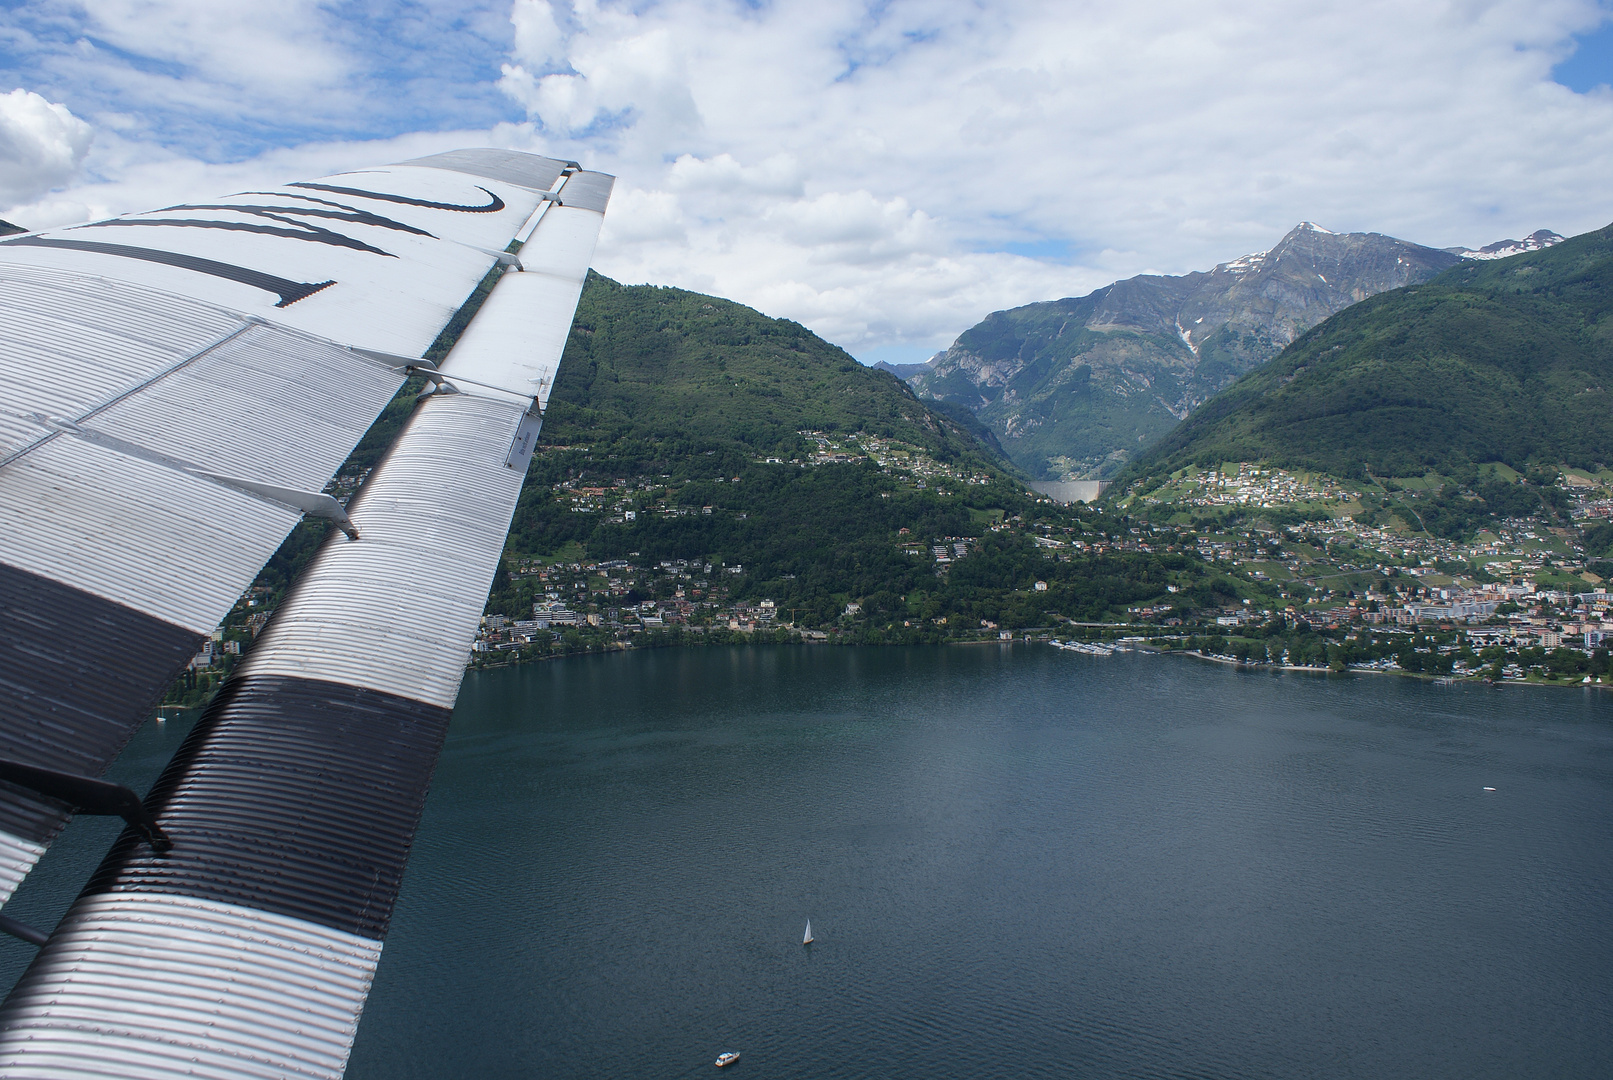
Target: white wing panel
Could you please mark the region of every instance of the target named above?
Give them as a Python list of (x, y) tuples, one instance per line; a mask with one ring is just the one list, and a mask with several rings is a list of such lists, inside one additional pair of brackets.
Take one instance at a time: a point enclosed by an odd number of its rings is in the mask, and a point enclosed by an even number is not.
[(551, 189), (564, 168), (577, 168), (576, 164), (514, 151), (488, 148), (449, 151), (407, 161), (400, 164), (463, 172), (469, 175), (502, 181), (540, 191)]
[[(0, 264), (11, 262), (60, 268), (131, 281), (269, 319), (336, 341), (418, 357), (544, 200), (538, 189), (461, 171), (420, 165), (397, 165), (292, 184), (0, 241)], [(560, 163), (520, 154), (530, 164), (531, 182), (559, 179)]]
[(60, 437), (0, 470), (0, 561), (201, 634), (212, 630), (301, 516), (299, 512), (248, 496), (197, 477), (70, 437)]
[(85, 425), (215, 472), (288, 487), (320, 490), (401, 384), (401, 372), (371, 362), (349, 350), (268, 327), (252, 327), (194, 363), (96, 415)]
[(422, 404), (407, 432), (349, 509), (363, 540), (325, 549), (248, 656), (242, 677), (281, 675), (343, 683), (452, 708), (524, 476), (504, 467), (504, 459), (525, 406), (466, 394), (433, 397)]
[(0, 1074), (35, 1077), (272, 1078), (335, 1080), (342, 1075), (381, 949), (381, 943), (284, 916), (189, 897), (120, 893), (79, 901), (54, 935), (52, 952), (29, 972), (25, 984), (9, 999), (0, 1038)]
[(536, 398), (545, 407), (597, 239), (602, 216), (597, 212), (565, 206), (548, 210), (520, 254), (524, 273), (507, 274), (483, 307), (487, 317), (473, 321), (443, 368), (444, 372), (505, 389), (524, 399)]

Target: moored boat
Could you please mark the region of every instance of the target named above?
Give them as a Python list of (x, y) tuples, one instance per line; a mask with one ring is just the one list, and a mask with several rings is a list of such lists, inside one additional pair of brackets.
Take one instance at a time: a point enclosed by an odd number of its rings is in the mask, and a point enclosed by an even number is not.
[(715, 1063), (717, 1067), (724, 1067), (736, 1062), (741, 1055), (737, 1052), (724, 1052), (718, 1056)]

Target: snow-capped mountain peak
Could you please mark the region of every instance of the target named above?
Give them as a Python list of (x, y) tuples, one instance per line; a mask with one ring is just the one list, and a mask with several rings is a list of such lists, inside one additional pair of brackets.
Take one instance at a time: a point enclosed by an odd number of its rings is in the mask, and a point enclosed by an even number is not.
[(1564, 237), (1548, 229), (1540, 229), (1521, 240), (1508, 239), (1496, 242), (1477, 249), (1462, 247), (1454, 247), (1444, 249), (1463, 258), (1478, 260), (1490, 260), (1504, 258), (1527, 252), (1539, 250), (1553, 246), (1563, 241)]

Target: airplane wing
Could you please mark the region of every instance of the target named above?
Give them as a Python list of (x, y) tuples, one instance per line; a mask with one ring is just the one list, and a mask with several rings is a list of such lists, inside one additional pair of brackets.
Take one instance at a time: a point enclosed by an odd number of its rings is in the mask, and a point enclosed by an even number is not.
[[(504, 151), (474, 149), (72, 228), (0, 239), (0, 324), (17, 349), (7, 361), (16, 391), (0, 412), (0, 678), (12, 705), (0, 730), (0, 901), (10, 894), (74, 808), (112, 797), (93, 783), (303, 513), (324, 514), (340, 524), (141, 806), (112, 806), (132, 823), (0, 1011), (0, 1075), (341, 1076), (377, 959), (423, 800), (614, 181), (564, 162)], [(388, 454), (345, 509), (320, 491), (410, 370), (424, 370), (433, 388)], [(469, 293), (498, 262), (510, 266), (438, 371), (418, 361)]]

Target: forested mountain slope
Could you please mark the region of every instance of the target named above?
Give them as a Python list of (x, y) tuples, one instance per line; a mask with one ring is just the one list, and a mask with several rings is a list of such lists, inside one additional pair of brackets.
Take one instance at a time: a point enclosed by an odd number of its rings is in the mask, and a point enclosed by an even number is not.
[[(918, 399), (892, 375), (866, 367), (791, 321), (770, 319), (740, 304), (677, 289), (623, 285), (592, 274), (584, 291), (510, 535), (505, 572), (495, 586), (489, 610), (517, 616), (544, 594), (538, 578), (516, 571), (559, 556), (570, 562), (618, 560), (645, 568), (680, 559), (703, 567), (702, 600), (770, 599), (799, 626), (846, 629), (874, 640), (930, 640), (991, 625), (1039, 625), (1054, 611), (1097, 617), (1162, 593), (1169, 581), (1186, 590), (1215, 577), (1186, 556), (1130, 552), (1055, 559), (1027, 533), (1033, 525), (1084, 534), (1083, 511), (1052, 506), (1029, 494), (1001, 458), (968, 430), (976, 421), (965, 411), (957, 419)], [(932, 552), (942, 542), (957, 565), (938, 563)]]
[(735, 302), (673, 288), (623, 285), (592, 272), (583, 293), (542, 432), (545, 444), (587, 443), (599, 452), (647, 465), (717, 451), (722, 456), (797, 458), (813, 448), (799, 431), (867, 432), (920, 446), (941, 461), (965, 461), (998, 471), (1010, 467), (971, 432), (978, 424), (949, 417), (918, 400), (898, 378), (865, 366), (795, 322), (768, 317)]

